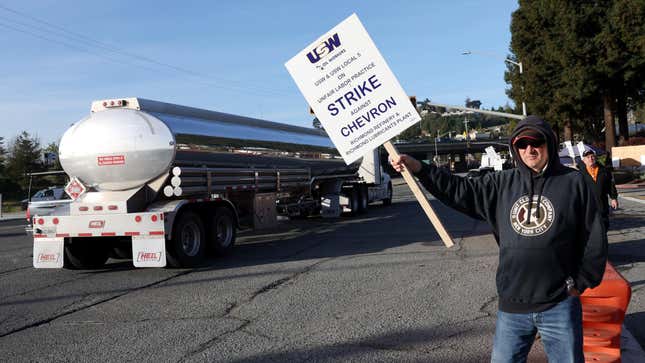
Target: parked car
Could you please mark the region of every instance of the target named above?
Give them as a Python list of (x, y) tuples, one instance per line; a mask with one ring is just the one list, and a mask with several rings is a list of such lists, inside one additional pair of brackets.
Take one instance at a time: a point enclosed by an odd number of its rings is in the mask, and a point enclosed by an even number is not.
[(37, 191), (31, 198), (27, 199), (23, 199), (21, 202), (23, 209), (26, 209), (30, 202), (51, 201), (56, 200), (69, 199), (69, 196), (65, 192), (63, 187), (48, 187), (48, 188)]
[(30, 198), (31, 200), (26, 199), (22, 201), (23, 207), (27, 210), (26, 215), (28, 220), (29, 219), (34, 216), (44, 216), (52, 213), (55, 208), (62, 205), (70, 203), (71, 199), (62, 187), (50, 187), (38, 191)]

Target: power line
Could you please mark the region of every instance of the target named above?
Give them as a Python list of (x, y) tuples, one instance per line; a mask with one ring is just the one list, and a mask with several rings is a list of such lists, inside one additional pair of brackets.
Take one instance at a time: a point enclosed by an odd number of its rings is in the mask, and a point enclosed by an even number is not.
[[(18, 32), (30, 35), (37, 38), (50, 42), (54, 42), (75, 50), (87, 53), (120, 65), (129, 65), (143, 68), (150, 71), (157, 72), (158, 70), (141, 64), (131, 63), (125, 63), (117, 59), (101, 54), (97, 53), (85, 48), (56, 39), (26, 30), (17, 28), (7, 24), (0, 22), (0, 26)], [(221, 85), (199, 79), (197, 79), (196, 83), (237, 92), (249, 93), (261, 96), (266, 96), (267, 94), (260, 91), (246, 89), (241, 87)]]
[[(29, 31), (29, 30), (20, 29), (4, 23), (0, 22), (0, 26), (1, 26), (14, 31), (30, 35), (37, 38), (50, 42), (57, 43), (72, 49), (79, 51), (85, 52), (98, 57), (103, 58), (113, 63), (119, 64), (123, 65), (124, 63), (116, 59), (103, 55), (95, 53), (90, 50), (62, 41)], [(136, 66), (142, 67), (152, 71), (156, 71), (155, 69), (149, 68), (141, 65), (133, 64)]]
[[(4, 27), (42, 39), (64, 45), (71, 48), (89, 53), (109, 60), (113, 62), (123, 63), (111, 58), (67, 42), (83, 43), (85, 47), (92, 47), (97, 48), (158, 66), (166, 68), (196, 78), (198, 83), (209, 86), (247, 93), (252, 93), (261, 95), (280, 96), (294, 94), (283, 90), (255, 87), (251, 88), (241, 85), (241, 82), (208, 75), (196, 72), (185, 68), (162, 62), (112, 46), (108, 44), (86, 36), (71, 31), (59, 26), (16, 10), (0, 5), (0, 9), (4, 10), (54, 29), (54, 35), (64, 38), (65, 42), (53, 39), (51, 37), (16, 28), (6, 24), (0, 24)], [(34, 25), (12, 20), (8, 20), (27, 28), (31, 28), (51, 35), (52, 30)], [(212, 83), (204, 79), (213, 79), (216, 81), (238, 84), (226, 86), (219, 83)], [(135, 65), (149, 70), (156, 71), (156, 70), (136, 63)]]

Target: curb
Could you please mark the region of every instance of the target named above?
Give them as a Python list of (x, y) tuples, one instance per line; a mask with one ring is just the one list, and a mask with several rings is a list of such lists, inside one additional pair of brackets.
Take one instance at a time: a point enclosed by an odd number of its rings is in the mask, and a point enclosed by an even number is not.
[(3, 213), (1, 217), (0, 215), (0, 221), (14, 220), (19, 219), (24, 219), (26, 220), (24, 211), (23, 213)]
[(645, 183), (635, 183), (631, 184), (622, 184), (616, 185), (616, 188), (619, 189), (632, 189), (645, 188)]
[(637, 198), (632, 197), (620, 196), (618, 197), (620, 198), (634, 202), (641, 203), (641, 204), (645, 204), (645, 200)]

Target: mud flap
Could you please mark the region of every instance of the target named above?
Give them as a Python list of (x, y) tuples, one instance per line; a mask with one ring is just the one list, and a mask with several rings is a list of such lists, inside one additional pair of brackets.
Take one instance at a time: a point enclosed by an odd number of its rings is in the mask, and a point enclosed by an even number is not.
[(165, 239), (163, 235), (161, 236), (132, 236), (132, 243), (133, 263), (135, 267), (166, 267), (166, 262)]
[(324, 218), (336, 218), (340, 217), (343, 208), (340, 204), (341, 200), (341, 196), (337, 194), (328, 194), (322, 196), (321, 201), (321, 216)]
[(62, 268), (64, 263), (64, 238), (34, 238), (33, 259), (33, 266), (36, 268)]

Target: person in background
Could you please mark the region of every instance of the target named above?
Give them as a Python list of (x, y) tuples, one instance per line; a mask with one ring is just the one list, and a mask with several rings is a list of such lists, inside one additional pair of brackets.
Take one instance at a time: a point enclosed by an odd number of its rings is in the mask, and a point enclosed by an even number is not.
[(405, 168), (415, 175), (427, 190), (443, 203), (470, 216), (487, 221), (499, 246), (499, 261), (496, 278), (496, 284), (499, 297), (496, 327), (491, 362), (525, 362), (538, 331), (550, 362), (584, 362), (582, 346), (582, 310), (579, 296), (585, 289), (597, 286), (603, 277), (607, 256), (607, 236), (590, 186), (577, 170), (563, 166), (559, 161), (556, 137), (548, 123), (535, 116), (529, 116), (518, 123), (510, 138), (511, 151), (518, 168), (488, 174), (477, 178), (465, 178), (453, 175), (432, 165), (422, 163), (410, 156), (403, 154), (390, 160), (394, 169), (400, 172)]
[[(583, 175), (585, 179), (592, 187), (606, 231), (609, 226), (609, 204), (614, 210), (618, 208), (618, 194), (615, 185), (614, 179), (610, 171), (598, 162), (594, 150), (586, 150), (582, 156), (582, 162), (578, 162), (578, 168)], [(608, 206), (608, 196), (610, 201)]]

